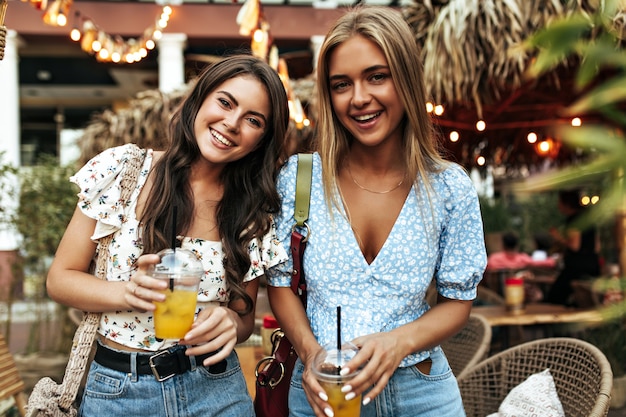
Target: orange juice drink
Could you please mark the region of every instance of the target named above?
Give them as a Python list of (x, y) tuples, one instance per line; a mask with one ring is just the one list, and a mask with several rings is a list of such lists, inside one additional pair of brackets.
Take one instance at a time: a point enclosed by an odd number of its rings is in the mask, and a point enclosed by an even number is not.
[(154, 278), (168, 282), (168, 288), (162, 292), (167, 296), (163, 302), (155, 302), (156, 309), (153, 314), (155, 330), (155, 336), (160, 339), (181, 339), (190, 330), (194, 320), (199, 284), (204, 273), (202, 264), (194, 253), (183, 249), (167, 249), (160, 252), (161, 262), (155, 266), (152, 274)]
[(328, 402), (334, 413), (334, 417), (360, 417), (361, 402), (362, 396), (358, 396), (350, 400), (346, 400), (345, 397), (346, 393), (341, 392), (341, 388), (348, 381), (326, 380), (322, 377), (318, 376), (318, 381), (328, 396)]
[(358, 351), (357, 347), (349, 343), (344, 343), (339, 350), (332, 346), (326, 346), (315, 356), (313, 364), (313, 371), (316, 378), (324, 390), (328, 397), (328, 402), (334, 413), (334, 417), (359, 417), (360, 413), (362, 396), (360, 395), (350, 400), (345, 399), (346, 393), (341, 391), (342, 387), (347, 384), (360, 372), (360, 368), (347, 375), (340, 375), (341, 368), (354, 357)]
[(155, 331), (156, 337), (163, 339), (168, 339), (172, 338), (181, 339), (191, 329), (194, 319), (197, 295), (197, 291), (190, 291), (182, 289), (176, 289), (172, 291), (168, 289), (164, 291), (166, 298), (164, 302), (155, 302), (156, 308), (154, 315)]

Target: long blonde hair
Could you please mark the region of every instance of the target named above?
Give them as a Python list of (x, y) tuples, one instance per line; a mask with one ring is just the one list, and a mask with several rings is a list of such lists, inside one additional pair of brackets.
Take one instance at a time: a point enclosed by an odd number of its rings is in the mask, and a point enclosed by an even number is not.
[(357, 6), (338, 19), (328, 32), (319, 52), (317, 71), (317, 93), (318, 117), (315, 148), (321, 156), (324, 188), (329, 210), (333, 203), (338, 207), (335, 190), (338, 173), (342, 162), (348, 152), (352, 139), (351, 135), (340, 122), (334, 113), (331, 101), (329, 78), (329, 65), (330, 55), (336, 47), (354, 36), (359, 35), (377, 44), (384, 54), (390, 68), (394, 84), (405, 110), (403, 144), (407, 175), (416, 183), (421, 179), (427, 190), (431, 188), (428, 174), (441, 171), (449, 164), (440, 155), (437, 137), (430, 117), (426, 111), (427, 94), (425, 89), (420, 50), (408, 24), (397, 11), (387, 7), (369, 6)]

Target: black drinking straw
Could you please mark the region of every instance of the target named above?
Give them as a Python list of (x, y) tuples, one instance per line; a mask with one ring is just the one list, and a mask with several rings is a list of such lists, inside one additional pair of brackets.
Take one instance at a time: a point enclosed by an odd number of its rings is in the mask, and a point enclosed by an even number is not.
[(337, 348), (340, 352), (342, 343), (341, 342), (341, 306), (337, 306), (337, 318), (336, 316), (337, 324)]
[(175, 251), (176, 249), (176, 239), (177, 213), (177, 208), (176, 204), (173, 208), (172, 222), (171, 225), (171, 249)]
[[(177, 207), (178, 206), (174, 205), (173, 210), (171, 228), (171, 248), (174, 252), (174, 256), (175, 256), (176, 248), (176, 237), (177, 227), (176, 229), (177, 221)], [(170, 291), (174, 291), (174, 283), (173, 279), (169, 279), (169, 287)]]
[(341, 370), (342, 361), (341, 346), (342, 345), (341, 340), (341, 306), (337, 306), (336, 310), (337, 330), (337, 336), (336, 340), (338, 353), (338, 359), (337, 373), (340, 374)]

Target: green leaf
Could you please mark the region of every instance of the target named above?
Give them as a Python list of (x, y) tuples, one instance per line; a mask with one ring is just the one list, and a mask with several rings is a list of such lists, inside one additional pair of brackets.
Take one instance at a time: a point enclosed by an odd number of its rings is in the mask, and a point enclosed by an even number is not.
[(577, 115), (582, 113), (596, 110), (601, 107), (626, 100), (626, 75), (616, 75), (616, 76), (597, 87), (581, 98), (572, 105), (567, 108), (566, 112), (570, 115)]

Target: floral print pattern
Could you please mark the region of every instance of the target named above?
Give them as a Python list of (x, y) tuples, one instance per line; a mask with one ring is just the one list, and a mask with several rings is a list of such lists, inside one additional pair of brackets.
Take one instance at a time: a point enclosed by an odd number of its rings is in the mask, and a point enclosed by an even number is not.
[[(140, 234), (140, 224), (135, 215), (138, 196), (144, 186), (152, 164), (153, 150), (147, 150), (146, 157), (136, 186), (127, 205), (120, 200), (121, 190), (120, 182), (123, 176), (130, 145), (123, 145), (106, 150), (93, 158), (74, 175), (69, 179), (80, 187), (78, 206), (85, 215), (96, 220), (96, 226), (91, 239), (96, 240), (111, 233), (116, 233), (109, 249), (109, 258), (107, 264), (107, 281), (128, 281), (135, 269), (135, 263), (143, 250)], [(127, 347), (156, 351), (174, 345), (178, 340), (157, 340), (154, 334), (153, 318), (150, 312), (125, 311), (103, 312), (98, 332), (108, 338)], [(210, 304), (224, 305), (228, 303), (230, 293), (225, 281), (222, 259), (223, 255), (221, 243), (188, 237), (179, 237), (181, 247), (194, 252), (202, 262), (205, 272), (200, 284), (197, 301), (197, 312)], [(249, 247), (251, 266), (243, 281), (249, 281), (265, 274), (265, 269), (287, 260), (287, 254), (278, 239), (274, 225), (262, 239), (256, 239), (250, 242)]]
[[(342, 340), (351, 340), (359, 336), (392, 330), (417, 319), (429, 309), (425, 296), (427, 288), (434, 278), (439, 293), (450, 299), (473, 300), (486, 264), (486, 254), (480, 209), (476, 192), (467, 174), (457, 165), (452, 165), (439, 173), (431, 174), (432, 190), (428, 191), (421, 182), (413, 187), (384, 245), (372, 263), (368, 264), (363, 255), (344, 212), (334, 208), (331, 216), (327, 209), (321, 179), (321, 162), (317, 153), (313, 160), (313, 180), (308, 224), (311, 230), (304, 257), (304, 268), (308, 289), (307, 315), (313, 332), (321, 345), (336, 342), (336, 306), (342, 306)], [(275, 219), (279, 238), (287, 248), (293, 223), (297, 159), (293, 155), (282, 169), (277, 183), (282, 200), (282, 211)], [(291, 259), (267, 271), (268, 285), (285, 287), (290, 285), (292, 263)], [(401, 366), (409, 366), (428, 358), (429, 352), (416, 352), (403, 359)], [(430, 195), (430, 203), (425, 195)]]

